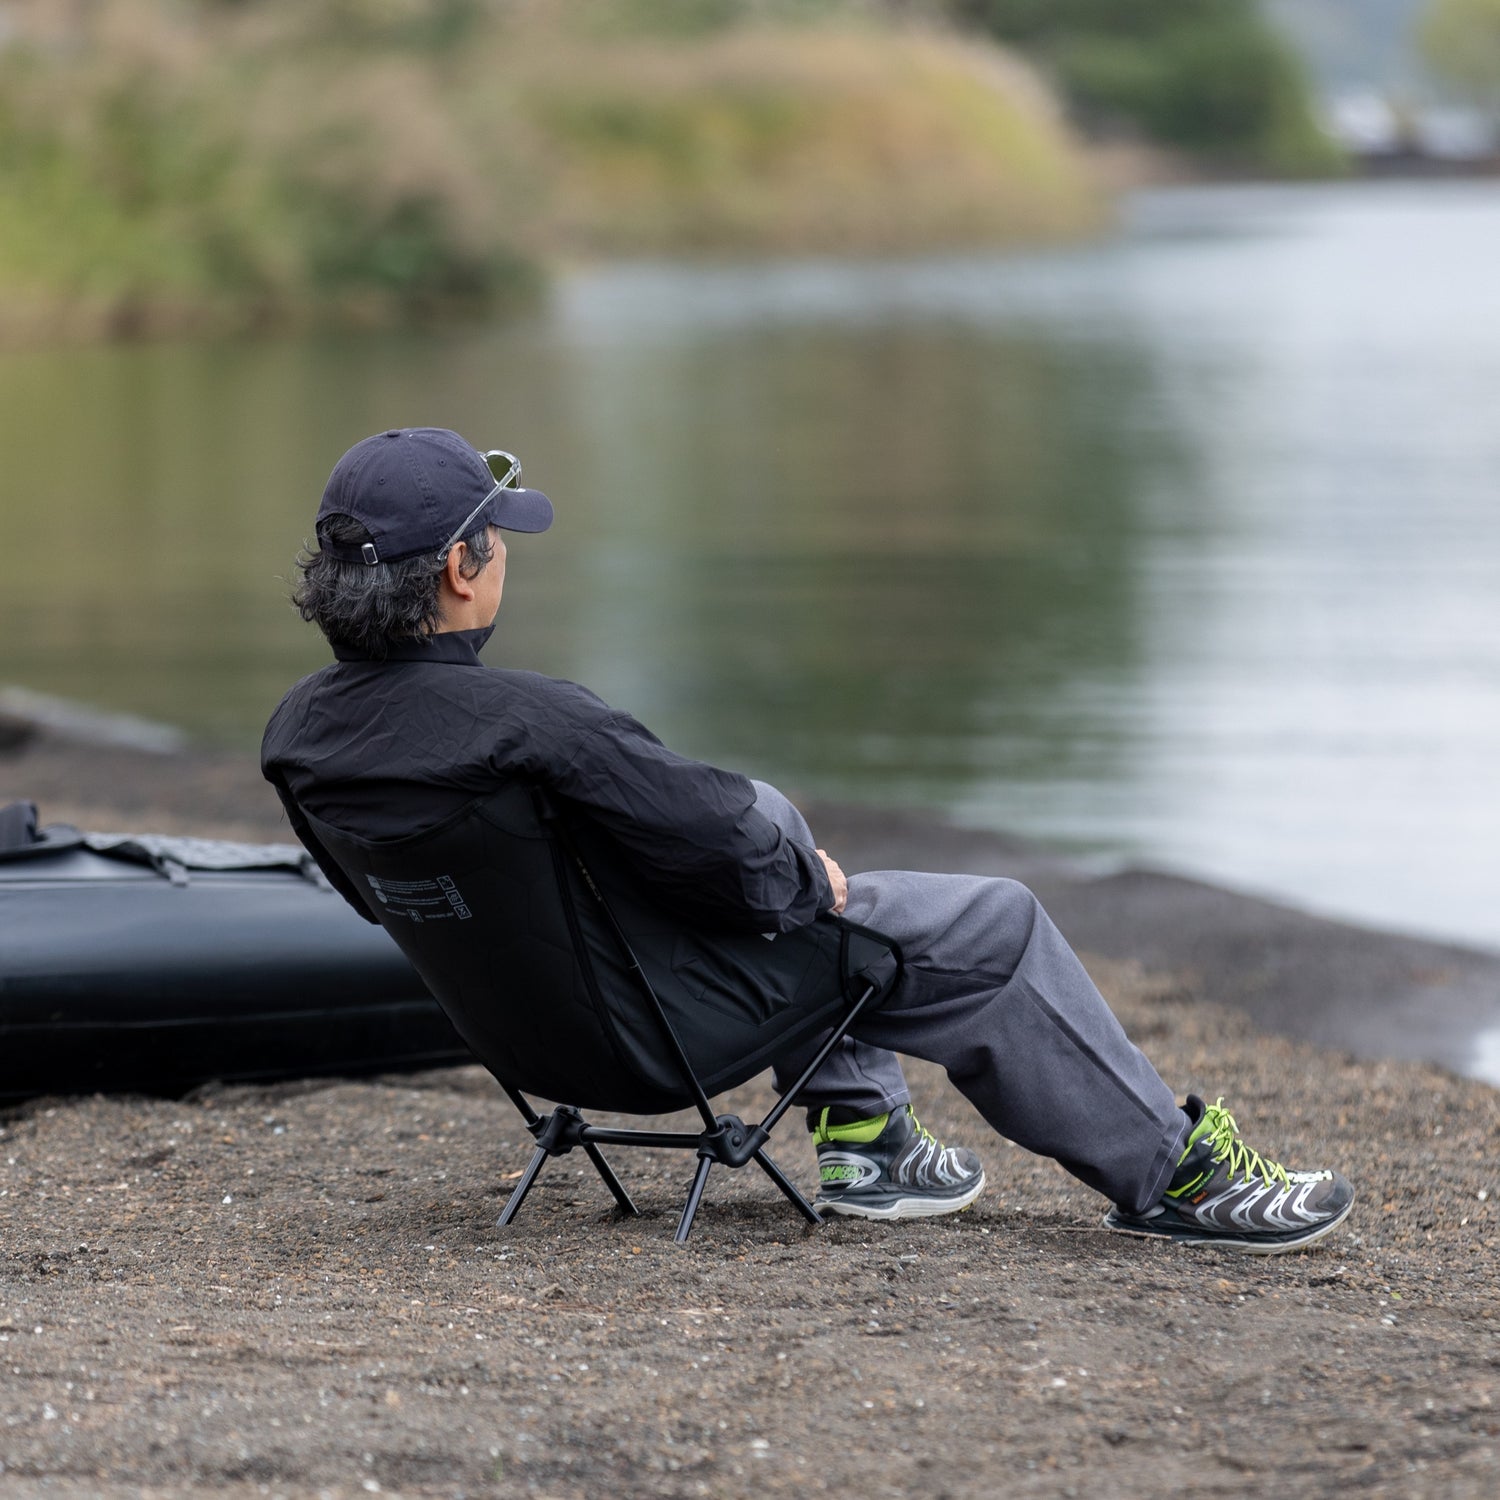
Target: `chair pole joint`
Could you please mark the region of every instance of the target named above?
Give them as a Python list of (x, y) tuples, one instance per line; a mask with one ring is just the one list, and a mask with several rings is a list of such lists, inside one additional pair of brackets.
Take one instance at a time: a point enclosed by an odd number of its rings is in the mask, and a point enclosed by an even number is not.
[(702, 1132), (697, 1152), (699, 1156), (737, 1169), (755, 1158), (769, 1140), (768, 1132), (759, 1125), (748, 1125), (737, 1115), (727, 1114), (715, 1116), (715, 1129)]
[(547, 1116), (528, 1123), (527, 1128), (536, 1141), (538, 1148), (553, 1156), (563, 1156), (584, 1142), (584, 1131), (586, 1123), (580, 1111), (574, 1106), (561, 1105), (554, 1108)]

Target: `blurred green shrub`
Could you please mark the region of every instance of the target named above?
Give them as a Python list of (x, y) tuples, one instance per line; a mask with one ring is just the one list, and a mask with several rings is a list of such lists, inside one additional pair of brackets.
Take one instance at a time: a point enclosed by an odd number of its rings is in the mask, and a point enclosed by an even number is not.
[(1342, 155), (1315, 121), (1308, 82), (1299, 60), (1251, 0), (1033, 0), (943, 0), (951, 15), (996, 37), (1021, 45), (1051, 69), (1082, 122), (1097, 133), (1128, 126), (1159, 145), (1195, 153), (1215, 164), (1287, 175), (1316, 175), (1340, 170)]
[[(423, 64), (400, 51), (383, 71), (349, 67), (351, 50), (367, 45), (371, 34), (328, 29), (333, 19), (359, 9), (396, 24), (395, 5), (366, 0), (311, 0), (306, 8), (199, 0), (192, 9), (120, 0), (97, 7), (69, 30), (25, 32), (0, 51), (0, 333), (231, 329), (273, 318), (385, 321), (480, 305), (526, 294), (537, 280), (528, 260), (495, 234), (484, 208), (483, 175), (461, 153), (443, 158), (448, 133)], [(467, 1), (436, 8), (407, 5), (413, 24), (474, 9)]]
[(758, 249), (782, 252), (870, 253), (1069, 237), (1097, 226), (1104, 214), (1100, 193), (1050, 99), (1034, 77), (994, 49), (936, 33), (808, 27), (789, 37), (781, 30), (729, 30), (706, 37), (689, 49), (648, 39), (538, 65), (522, 87), (527, 114), (542, 140), (549, 186), (537, 220), (547, 242), (603, 253)]
[(381, 322), (491, 306), (532, 293), (542, 264), (570, 254), (763, 249), (782, 252), (903, 250), (1072, 235), (1099, 222), (1100, 196), (1044, 86), (994, 45), (903, 25), (858, 0), (337, 0), (11, 0), (4, 13), (19, 18), (0, 43), (0, 336), (243, 327), (275, 318)]

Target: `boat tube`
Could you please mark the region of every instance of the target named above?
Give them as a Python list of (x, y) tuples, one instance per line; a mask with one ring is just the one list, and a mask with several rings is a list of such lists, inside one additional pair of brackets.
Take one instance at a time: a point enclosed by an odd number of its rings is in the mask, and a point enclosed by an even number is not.
[(432, 1068), (475, 1061), (384, 929), (364, 923), (333, 890), (298, 845), (257, 845), (167, 836), (86, 834), (62, 824), (39, 828), (33, 803), (0, 806), (0, 1103), (41, 1095), (105, 1091), (177, 1095), (210, 1081), (245, 1082)]

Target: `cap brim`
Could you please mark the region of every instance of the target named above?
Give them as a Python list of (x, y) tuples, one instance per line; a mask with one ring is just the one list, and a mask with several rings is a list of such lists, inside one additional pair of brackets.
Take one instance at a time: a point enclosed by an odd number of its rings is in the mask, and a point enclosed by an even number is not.
[(517, 532), (538, 533), (547, 530), (554, 521), (554, 508), (545, 494), (535, 489), (507, 488), (500, 491), (491, 504), (487, 516), (489, 523), (506, 530)]

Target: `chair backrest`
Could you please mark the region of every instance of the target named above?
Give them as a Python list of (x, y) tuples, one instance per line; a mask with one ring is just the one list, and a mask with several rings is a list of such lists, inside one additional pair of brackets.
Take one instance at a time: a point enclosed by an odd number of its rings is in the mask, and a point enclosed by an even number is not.
[(654, 902), (621, 854), (583, 819), (566, 817), (539, 789), (515, 782), (472, 802), (438, 827), (399, 840), (363, 840), (310, 817), (315, 833), (372, 906), (470, 1048), (503, 1084), (565, 1103), (630, 1112), (657, 1112), (686, 1106), (693, 1100), (649, 996), (654, 992), (706, 1093), (712, 1094), (751, 1078), (781, 1053), (824, 1030), (871, 982), (886, 993), (900, 974), (899, 952), (880, 936), (829, 914), (794, 932), (766, 935), (713, 931), (685, 924)]

